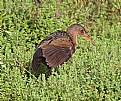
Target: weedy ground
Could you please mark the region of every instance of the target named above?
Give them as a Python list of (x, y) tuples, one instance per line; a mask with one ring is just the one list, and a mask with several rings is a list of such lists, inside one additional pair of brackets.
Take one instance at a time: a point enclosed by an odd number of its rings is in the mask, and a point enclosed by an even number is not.
[[(121, 100), (121, 0), (58, 0), (15, 0), (2, 0), (0, 3), (1, 8), (0, 15), (0, 101), (40, 101), (38, 100), (47, 101), (51, 100), (56, 101), (115, 101)], [(96, 46), (92, 46), (89, 42), (82, 37), (78, 37), (78, 42), (77, 49), (70, 60), (63, 65), (59, 67), (57, 71), (53, 69), (52, 75), (46, 80), (44, 72), (39, 74), (37, 79), (35, 75), (39, 73), (33, 73), (31, 69), (31, 63), (32, 57), (35, 51), (37, 44), (49, 34), (59, 29), (64, 30), (70, 25), (75, 23), (79, 23), (86, 27), (88, 33), (96, 44)], [(42, 71), (43, 68), (39, 70)]]

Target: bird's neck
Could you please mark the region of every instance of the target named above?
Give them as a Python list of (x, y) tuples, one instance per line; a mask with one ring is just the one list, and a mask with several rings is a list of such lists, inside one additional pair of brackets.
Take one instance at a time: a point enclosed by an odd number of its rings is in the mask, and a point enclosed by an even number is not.
[(68, 34), (70, 37), (75, 47), (76, 47), (77, 41), (77, 35), (75, 34), (68, 33)]

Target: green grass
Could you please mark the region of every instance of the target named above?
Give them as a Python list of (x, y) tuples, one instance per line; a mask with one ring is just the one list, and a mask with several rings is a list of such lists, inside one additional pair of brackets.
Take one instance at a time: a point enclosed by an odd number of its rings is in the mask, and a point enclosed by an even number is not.
[[(108, 1), (100, 0), (94, 0), (90, 1), (86, 0), (81, 1), (81, 0), (64, 0), (46, 0), (42, 0), (42, 3), (35, 2), (34, 0), (26, 0), (22, 3), (21, 0), (17, 0), (14, 3), (13, 0), (8, 1), (4, 0), (0, 3), (1, 8), (0, 15), (0, 101), (40, 101), (38, 100), (47, 101), (72, 101), (70, 100), (79, 101), (116, 101), (121, 100), (121, 11), (120, 0), (106, 0)], [(70, 25), (75, 23), (79, 23), (83, 25), (87, 30), (92, 39), (96, 43), (96, 47), (89, 44), (89, 42), (82, 37), (78, 37), (78, 43), (76, 52), (73, 55), (71, 59), (62, 66), (60, 66), (57, 70), (53, 69), (52, 75), (46, 81), (45, 74), (41, 74), (37, 79), (33, 74), (33, 72), (31, 69), (31, 61), (37, 45), (43, 39), (49, 34), (59, 29), (65, 30)], [(29, 76), (27, 76), (27, 71)]]

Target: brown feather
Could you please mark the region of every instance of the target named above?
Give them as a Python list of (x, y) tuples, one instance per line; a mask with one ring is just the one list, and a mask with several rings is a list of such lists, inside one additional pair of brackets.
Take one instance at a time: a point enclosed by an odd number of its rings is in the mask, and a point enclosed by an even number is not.
[[(68, 56), (66, 54), (62, 53), (60, 54), (56, 54), (56, 56), (51, 60), (53, 61), (49, 62), (53, 64), (50, 66), (54, 67), (52, 66), (56, 67), (58, 65), (63, 63)], [(59, 56), (60, 56), (60, 57), (59, 58)]]
[(55, 67), (60, 64), (61, 64), (69, 58), (70, 57), (69, 53), (72, 51), (67, 47), (63, 47), (51, 45), (47, 46), (46, 48), (42, 49), (43, 55), (46, 59), (47, 64), (51, 67), (55, 66), (53, 67)]

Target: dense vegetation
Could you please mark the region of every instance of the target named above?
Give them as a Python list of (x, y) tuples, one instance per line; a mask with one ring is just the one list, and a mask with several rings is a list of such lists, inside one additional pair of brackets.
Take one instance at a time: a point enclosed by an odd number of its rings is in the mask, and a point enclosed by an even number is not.
[[(1, 8), (0, 15), (0, 101), (38, 101), (40, 100), (45, 101), (49, 100), (58, 101), (80, 101), (116, 101), (121, 100), (121, 0), (41, 0), (2, 0), (0, 3)], [(75, 23), (79, 23), (83, 25), (87, 30), (92, 39), (96, 43), (96, 47), (91, 45), (88, 41), (81, 37), (78, 38), (78, 42), (77, 49), (71, 59), (59, 68), (56, 71), (54, 68), (52, 74), (46, 81), (44, 72), (40, 73), (44, 68), (41, 68), (39, 72), (34, 74), (31, 68), (31, 63), (32, 57), (35, 51), (37, 44), (49, 34), (59, 29), (65, 30), (70, 25)], [(36, 74), (40, 74), (38, 78), (35, 77)]]

